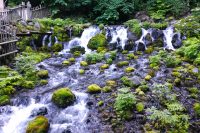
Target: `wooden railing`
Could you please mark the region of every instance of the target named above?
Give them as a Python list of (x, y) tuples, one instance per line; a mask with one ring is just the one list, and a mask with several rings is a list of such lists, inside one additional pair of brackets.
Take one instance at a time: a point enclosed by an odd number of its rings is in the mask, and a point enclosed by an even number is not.
[(17, 48), (16, 43), (18, 41), (18, 37), (16, 35), (17, 28), (15, 26), (17, 22), (21, 20), (25, 21), (30, 20), (37, 18), (41, 18), (49, 16), (50, 14), (49, 10), (43, 6), (40, 5), (40, 6), (32, 8), (30, 2), (26, 3), (28, 4), (23, 3), (20, 5), (13, 8), (5, 9), (4, 11), (0, 11), (0, 65), (1, 63), (2, 57), (5, 58), (5, 56), (12, 55), (16, 53), (17, 52)]

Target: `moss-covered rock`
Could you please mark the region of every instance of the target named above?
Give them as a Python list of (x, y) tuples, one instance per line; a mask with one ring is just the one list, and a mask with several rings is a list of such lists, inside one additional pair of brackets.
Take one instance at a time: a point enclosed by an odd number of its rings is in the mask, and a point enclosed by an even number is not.
[(100, 93), (102, 89), (101, 88), (101, 87), (96, 84), (91, 84), (93, 85), (88, 86), (87, 92), (89, 93), (93, 93), (91, 94), (96, 93)]
[(2, 106), (6, 105), (10, 103), (10, 97), (7, 95), (4, 95), (0, 96), (0, 106)]
[(141, 102), (136, 104), (136, 109), (138, 112), (142, 112), (144, 109), (144, 104)]
[(74, 58), (69, 58), (69, 61), (73, 63), (77, 60)]
[(131, 67), (127, 67), (126, 69), (125, 67), (125, 72), (128, 73), (134, 72), (135, 70), (135, 68)]
[(82, 61), (81, 60), (80, 65), (85, 67), (89, 65), (88, 64), (86, 61)]
[(134, 86), (133, 82), (127, 77), (125, 76), (120, 79), (125, 86), (132, 87)]
[(79, 70), (79, 74), (83, 75), (85, 72), (85, 70), (81, 69)]
[(149, 75), (148, 74), (145, 78), (145, 80), (149, 81), (152, 77)]
[(117, 63), (117, 67), (119, 67), (128, 66), (129, 64), (129, 62), (127, 61), (122, 61)]
[(40, 85), (47, 85), (48, 84), (48, 80), (41, 80), (40, 83)]
[(106, 86), (102, 88), (102, 91), (106, 93), (112, 92), (112, 90), (111, 86)]
[(48, 78), (48, 70), (41, 70), (37, 73), (38, 77), (43, 78)]
[(75, 96), (69, 88), (62, 88), (60, 89), (59, 89), (55, 91), (54, 92), (52, 98), (53, 103), (54, 103), (59, 107), (64, 108), (72, 104), (75, 100)]
[(1, 89), (0, 90), (0, 95), (9, 95), (9, 96), (15, 93), (16, 92), (15, 88), (12, 87), (14, 86), (7, 86)]
[(101, 34), (98, 34), (92, 38), (90, 40), (87, 46), (88, 46), (88, 48), (95, 50), (97, 50), (99, 46), (100, 47), (104, 47), (108, 44), (106, 44), (106, 39), (105, 35), (100, 33)]
[(106, 83), (107, 86), (116, 87), (117, 86), (117, 82), (113, 80), (110, 80), (106, 81)]
[(37, 116), (35, 119), (29, 122), (27, 127), (26, 129), (26, 133), (48, 133), (49, 127), (49, 122), (47, 118), (43, 116)]
[(109, 64), (103, 64), (103, 65), (99, 67), (102, 69), (108, 69), (109, 68)]
[(63, 65), (68, 66), (71, 64), (68, 60), (66, 60), (62, 62)]

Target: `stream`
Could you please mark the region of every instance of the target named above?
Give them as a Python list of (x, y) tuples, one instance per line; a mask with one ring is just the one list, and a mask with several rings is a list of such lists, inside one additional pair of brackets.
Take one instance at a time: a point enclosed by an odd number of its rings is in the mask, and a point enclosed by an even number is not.
[[(70, 48), (79, 45), (85, 48), (87, 54), (93, 52), (87, 48), (88, 41), (97, 34), (101, 32), (99, 28), (93, 26), (84, 30), (81, 37), (77, 37), (66, 43), (65, 42), (64, 49), (60, 53), (61, 56), (49, 58), (38, 64), (36, 66), (38, 70), (43, 69), (48, 70), (49, 74), (48, 84), (43, 86), (39, 86), (34, 89), (29, 91), (21, 92), (12, 99), (12, 105), (0, 107), (0, 133), (25, 133), (28, 122), (32, 120), (39, 115), (45, 115), (49, 120), (50, 126), (49, 133), (80, 133), (91, 132), (93, 127), (101, 126), (100, 120), (94, 115), (89, 118), (89, 114), (94, 113), (89, 109), (88, 100), (91, 97), (86, 92), (87, 86), (91, 84), (105, 85), (100, 81), (104, 81), (121, 77), (125, 73), (122, 71), (116, 71), (115, 63), (109, 67), (103, 74), (99, 69), (100, 63), (93, 65), (89, 66), (89, 68), (84, 75), (80, 75), (79, 70), (81, 69), (80, 62), (85, 58), (85, 54), (76, 59), (76, 63), (75, 63), (70, 66), (66, 67), (61, 64), (67, 58), (73, 57), (69, 52)], [(59, 108), (51, 102), (52, 93), (57, 89), (62, 87), (66, 87), (70, 88), (76, 97), (76, 102), (72, 105), (66, 108), (62, 109)], [(106, 34), (107, 38), (111, 37), (109, 43), (121, 46), (123, 50), (128, 40), (128, 29), (121, 26), (116, 27), (109, 27)], [(164, 48), (175, 50), (172, 44), (172, 39), (174, 35), (173, 28), (170, 27), (163, 31)], [(139, 40), (135, 40), (137, 45), (136, 49), (143, 44), (146, 48), (148, 45), (148, 41), (144, 40), (149, 32), (152, 37), (152, 42), (156, 37), (152, 36), (152, 30), (148, 30), (142, 29), (143, 33)], [(43, 40), (43, 46), (47, 41), (51, 37), (45, 36)], [(145, 66), (146, 59), (141, 59), (141, 66)], [(53, 43), (49, 42), (46, 44), (50, 47)], [(57, 43), (57, 37), (56, 40)]]

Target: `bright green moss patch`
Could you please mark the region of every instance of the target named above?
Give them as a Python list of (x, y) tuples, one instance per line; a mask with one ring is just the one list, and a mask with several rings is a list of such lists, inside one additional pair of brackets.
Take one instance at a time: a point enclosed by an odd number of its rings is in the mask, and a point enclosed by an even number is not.
[(64, 108), (72, 104), (75, 100), (75, 96), (69, 88), (62, 88), (60, 89), (59, 89), (55, 91), (54, 92), (52, 98), (53, 103), (54, 103), (59, 107)]
[(10, 103), (10, 97), (7, 95), (0, 95), (0, 106), (2, 106), (6, 105)]
[(37, 73), (38, 77), (43, 78), (48, 78), (48, 70), (41, 70)]
[(93, 85), (88, 86), (87, 92), (92, 94), (95, 93), (100, 93), (102, 89), (101, 88), (101, 87), (96, 84), (91, 84)]
[(88, 48), (95, 50), (96, 50), (100, 47), (105, 47), (106, 45), (106, 38), (104, 34), (98, 34), (91, 39), (90, 40), (87, 46), (88, 46)]
[(26, 129), (26, 133), (47, 133), (49, 129), (49, 123), (47, 118), (43, 116), (37, 116), (35, 119), (29, 122), (27, 128)]
[(128, 66), (129, 64), (129, 62), (127, 61), (122, 61), (117, 63), (117, 67), (119, 67)]

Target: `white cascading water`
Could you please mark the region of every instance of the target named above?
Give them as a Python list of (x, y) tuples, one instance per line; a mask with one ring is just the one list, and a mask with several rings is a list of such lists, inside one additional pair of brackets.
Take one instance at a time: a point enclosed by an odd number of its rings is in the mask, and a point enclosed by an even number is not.
[(49, 39), (48, 47), (51, 47), (52, 45), (52, 36), (50, 34)]
[(46, 41), (48, 37), (48, 35), (46, 35), (43, 37), (42, 44), (44, 47), (46, 45)]
[[(9, 116), (10, 118), (4, 125), (0, 131), (3, 133), (21, 133), (25, 132), (26, 128), (28, 122), (34, 118), (30, 118), (30, 116), (32, 112), (33, 109), (42, 108), (40, 107), (45, 107), (46, 105), (39, 103), (35, 103), (35, 100), (33, 99), (31, 99), (30, 105), (26, 107), (27, 106), (22, 106), (16, 107), (18, 106), (14, 106), (10, 107), (12, 108), (12, 114)], [(2, 113), (0, 117), (4, 115)], [(9, 114), (4, 114), (7, 115)]]
[[(143, 27), (142, 30), (142, 35), (139, 40), (138, 40), (135, 42), (136, 46), (136, 51), (137, 51), (140, 44), (143, 44), (146, 50), (146, 47), (147, 49), (145, 37), (149, 34), (151, 35), (151, 29), (147, 30), (146, 31)], [(154, 40), (151, 36), (152, 42)]]
[(110, 42), (111, 43), (118, 43), (118, 39), (120, 39), (120, 44), (123, 50), (128, 39), (128, 35), (127, 37), (128, 33), (127, 29), (128, 31), (128, 29), (122, 26), (117, 26), (119, 27), (109, 27), (111, 33), (112, 39)]
[(90, 39), (96, 35), (96, 34), (100, 33), (100, 29), (97, 27), (92, 26), (90, 27), (85, 29), (82, 34), (80, 38), (75, 38), (68, 43), (66, 45), (68, 46), (64, 46), (64, 50), (60, 53), (66, 53), (66, 51), (69, 51), (71, 47), (75, 46), (74, 45), (74, 44), (77, 45), (81, 46), (85, 48), (86, 53), (88, 53), (92, 50), (88, 49), (87, 45)]
[(55, 37), (55, 44), (58, 44), (59, 42), (57, 37), (55, 35), (54, 39)]
[(172, 26), (169, 27), (165, 30), (163, 30), (164, 38), (164, 42), (165, 46), (164, 49), (175, 50), (175, 49), (172, 44), (172, 39), (174, 35), (174, 31)]

